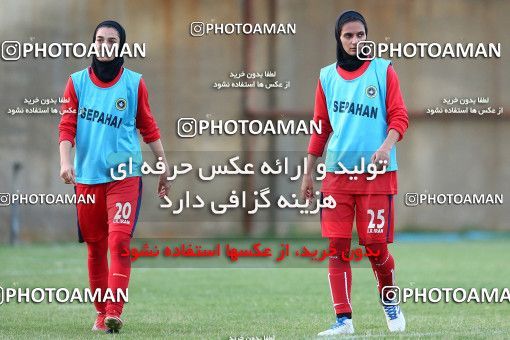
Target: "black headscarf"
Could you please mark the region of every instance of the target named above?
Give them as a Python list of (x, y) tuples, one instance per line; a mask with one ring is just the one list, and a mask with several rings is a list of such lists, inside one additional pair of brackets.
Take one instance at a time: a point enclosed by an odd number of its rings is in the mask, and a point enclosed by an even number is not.
[(348, 71), (353, 71), (359, 68), (365, 61), (357, 58), (357, 56), (352, 56), (347, 53), (343, 48), (340, 38), (340, 33), (343, 25), (349, 22), (360, 21), (364, 26), (366, 35), (368, 34), (367, 25), (365, 20), (363, 16), (358, 12), (351, 10), (343, 12), (337, 19), (335, 26), (335, 36), (337, 43), (337, 47), (336, 51), (337, 57), (337, 65), (344, 69)]
[[(113, 60), (104, 62), (97, 59), (94, 54), (92, 62), (92, 68), (95, 74), (101, 81), (105, 82), (109, 82), (113, 80), (118, 74), (124, 62), (123, 57), (119, 56), (115, 57)], [(119, 35), (120, 40), (118, 52), (120, 53), (121, 50), (126, 41), (126, 34), (124, 29), (117, 21), (108, 20), (100, 23), (96, 28), (94, 32), (93, 38), (93, 42), (95, 42), (97, 32), (99, 28), (104, 27), (108, 27), (116, 29)]]

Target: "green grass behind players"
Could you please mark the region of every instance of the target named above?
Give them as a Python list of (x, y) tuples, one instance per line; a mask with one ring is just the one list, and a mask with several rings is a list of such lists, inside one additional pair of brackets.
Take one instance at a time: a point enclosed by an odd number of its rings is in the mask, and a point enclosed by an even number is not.
[[(329, 327), (334, 322), (326, 269), (163, 269), (139, 268), (132, 271), (128, 302), (123, 315), (125, 325), (120, 334), (121, 338), (202, 338), (227, 339), (231, 336), (258, 337), (273, 336), (277, 339), (313, 338), (317, 333)], [(466, 241), (457, 243), (406, 243), (389, 246), (396, 259), (398, 284), (404, 287), (466, 287), (510, 287), (509, 243), (505, 242)], [(0, 287), (52, 287), (83, 288), (87, 286), (86, 249), (83, 245), (68, 244), (55, 246), (42, 245), (0, 246)], [(402, 337), (462, 338), (505, 337), (510, 335), (510, 304), (457, 304), (453, 303), (423, 304), (407, 303), (402, 306), (407, 320), (407, 330)], [(90, 331), (95, 315), (92, 304), (20, 304), (12, 303), (0, 305), (0, 338), (17, 338), (60, 339), (101, 337), (108, 335), (94, 334)], [(387, 330), (383, 313), (378, 301), (373, 273), (369, 268), (353, 269), (352, 305), (354, 309), (353, 320), (357, 336), (386, 337), (393, 338)]]

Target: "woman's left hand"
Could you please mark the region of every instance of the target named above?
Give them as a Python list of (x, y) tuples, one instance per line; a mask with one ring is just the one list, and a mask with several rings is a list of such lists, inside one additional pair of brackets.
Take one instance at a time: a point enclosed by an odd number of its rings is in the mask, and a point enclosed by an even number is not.
[(161, 174), (159, 178), (158, 187), (157, 191), (159, 198), (163, 198), (164, 196), (169, 194), (170, 188), (170, 184), (167, 178), (170, 174), (168, 164), (165, 164), (165, 169), (166, 169), (165, 173)]
[(385, 167), (388, 168), (390, 164), (390, 160), (389, 151), (388, 151), (384, 149), (378, 149), (372, 156), (371, 158), (371, 162), (376, 165), (377, 169), (378, 170), (382, 169), (383, 166), (387, 166)]

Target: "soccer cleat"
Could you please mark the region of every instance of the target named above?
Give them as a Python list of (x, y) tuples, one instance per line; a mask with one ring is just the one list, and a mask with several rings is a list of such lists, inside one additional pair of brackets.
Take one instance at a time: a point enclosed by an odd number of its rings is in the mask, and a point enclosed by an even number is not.
[(105, 313), (97, 312), (97, 316), (94, 324), (92, 328), (92, 331), (106, 331), (107, 329), (107, 327), (105, 325), (105, 318), (106, 314)]
[(354, 330), (352, 321), (353, 320), (346, 317), (340, 317), (342, 318), (337, 318), (337, 319), (336, 323), (331, 326), (331, 328), (325, 331), (318, 333), (318, 336), (328, 336), (344, 334), (353, 334)]
[(104, 320), (104, 325), (108, 328), (107, 333), (117, 333), (122, 327), (123, 323), (119, 316), (117, 315), (107, 315)]
[[(401, 332), (405, 331), (406, 324), (404, 316), (400, 307), (398, 304), (392, 305), (387, 305), (383, 303), (383, 308), (385, 315), (388, 327), (391, 332)], [(387, 301), (390, 303), (393, 301)]]

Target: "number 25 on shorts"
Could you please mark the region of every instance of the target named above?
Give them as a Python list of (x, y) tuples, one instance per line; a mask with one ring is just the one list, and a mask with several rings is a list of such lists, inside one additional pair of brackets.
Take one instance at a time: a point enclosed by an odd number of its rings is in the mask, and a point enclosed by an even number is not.
[(377, 210), (377, 214), (374, 210), (370, 209), (367, 209), (367, 214), (370, 215), (370, 221), (368, 225), (368, 233), (382, 233), (385, 222), (384, 213), (384, 209), (381, 209)]

